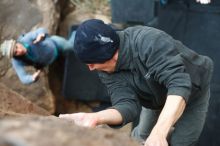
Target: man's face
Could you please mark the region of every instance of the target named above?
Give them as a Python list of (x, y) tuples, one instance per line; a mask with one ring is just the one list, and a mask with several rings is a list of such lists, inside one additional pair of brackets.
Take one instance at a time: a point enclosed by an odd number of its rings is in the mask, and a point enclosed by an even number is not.
[(106, 63), (96, 63), (92, 64), (86, 64), (89, 68), (90, 71), (97, 70), (98, 71), (102, 71), (110, 73), (114, 71), (111, 66), (110, 66)]
[(89, 68), (90, 71), (96, 70), (99, 71), (103, 71), (109, 73), (111, 73), (115, 71), (116, 64), (116, 60), (113, 58), (103, 63), (96, 63), (90, 64), (86, 64)]
[(27, 53), (27, 49), (21, 44), (20, 43), (16, 43), (16, 45), (14, 51), (14, 56), (21, 56), (26, 54)]
[(113, 57), (109, 60), (105, 61), (107, 62), (102, 63), (98, 63), (86, 64), (88, 67), (90, 71), (96, 70), (99, 71), (103, 71), (109, 73), (113, 73), (115, 71), (116, 65), (118, 58), (118, 52), (117, 50)]

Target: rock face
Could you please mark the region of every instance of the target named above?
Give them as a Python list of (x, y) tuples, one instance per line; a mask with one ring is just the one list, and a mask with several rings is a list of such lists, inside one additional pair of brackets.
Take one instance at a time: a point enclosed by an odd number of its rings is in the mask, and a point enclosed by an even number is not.
[(59, 34), (66, 37), (68, 36), (68, 32), (71, 26), (74, 25), (78, 25), (84, 21), (88, 19), (100, 19), (104, 21), (106, 23), (111, 23), (110, 12), (110, 7), (105, 4), (109, 2), (105, 0), (95, 0), (91, 3), (90, 1), (83, 1), (71, 0), (73, 1), (68, 1), (66, 4), (66, 6), (63, 11), (64, 12), (66, 12), (65, 16), (61, 21), (59, 27), (60, 29)]
[(50, 113), (43, 109), (44, 108), (39, 107), (32, 103), (28, 100), (23, 97), (15, 92), (11, 90), (2, 84), (0, 82), (0, 94), (1, 92), (0, 101), (0, 113), (1, 113), (0, 117), (4, 117), (8, 115), (25, 114), (45, 115), (50, 115)]
[[(46, 27), (51, 34), (56, 33), (57, 28), (59, 24), (59, 20), (60, 14), (59, 10), (58, 1), (52, 0), (0, 0), (0, 33), (1, 39), (0, 37), (1, 42), (6, 39), (16, 38), (23, 33), (27, 32), (35, 28), (40, 27)], [(0, 55), (0, 81), (8, 87), (13, 90), (17, 92), (26, 98), (30, 99), (33, 102), (47, 110), (51, 113), (54, 113), (55, 109), (55, 102), (54, 96), (50, 91), (48, 82), (47, 77), (47, 73), (41, 75), (40, 80), (36, 83), (32, 85), (28, 86), (22, 84), (19, 80), (16, 74), (12, 68), (11, 69), (11, 65), (10, 60), (5, 58)]]
[(123, 133), (115, 131), (111, 129), (104, 129), (100, 128), (90, 129), (76, 126), (72, 123), (68, 121), (62, 120), (58, 118), (50, 116), (52, 117), (26, 117), (14, 118), (4, 119), (0, 120), (0, 145), (9, 144), (16, 146), (75, 146), (138, 146), (138, 144), (130, 139), (128, 136)]
[(60, 12), (58, 10), (58, 1), (48, 0), (47, 1), (41, 0), (1, 0), (0, 3), (0, 21), (1, 19), (0, 28), (1, 40), (8, 37), (15, 37), (19, 35), (23, 32), (26, 32), (30, 30), (34, 27), (37, 27), (42, 26), (47, 28), (51, 33), (55, 33), (58, 25), (59, 25), (58, 21)]

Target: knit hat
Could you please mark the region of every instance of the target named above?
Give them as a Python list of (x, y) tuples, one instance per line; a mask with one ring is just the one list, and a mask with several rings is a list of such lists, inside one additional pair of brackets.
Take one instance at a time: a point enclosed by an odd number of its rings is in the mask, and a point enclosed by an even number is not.
[(16, 45), (16, 41), (12, 39), (13, 40), (6, 40), (1, 44), (0, 48), (0, 52), (1, 52), (3, 56), (5, 56), (9, 58), (12, 58), (13, 56), (14, 50)]
[(95, 19), (91, 19), (84, 22), (77, 28), (76, 33), (74, 45), (74, 50), (76, 54), (82, 62), (87, 63), (102, 63), (112, 58), (119, 46), (119, 41), (120, 43), (119, 37), (113, 29), (108, 25), (103, 22), (103, 21)]

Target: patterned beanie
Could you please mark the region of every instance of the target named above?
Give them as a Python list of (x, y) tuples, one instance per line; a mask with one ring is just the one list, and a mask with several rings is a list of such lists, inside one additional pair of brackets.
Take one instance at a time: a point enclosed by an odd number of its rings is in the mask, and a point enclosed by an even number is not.
[(13, 56), (14, 50), (16, 45), (16, 41), (14, 40), (6, 40), (1, 44), (0, 48), (0, 52), (1, 52), (3, 56), (5, 56), (9, 58), (12, 58)]
[(96, 19), (91, 19), (84, 22), (77, 28), (76, 33), (74, 45), (74, 50), (76, 54), (82, 62), (87, 63), (102, 63), (112, 58), (116, 51), (119, 47), (119, 41), (120, 43), (119, 37), (116, 32), (116, 31), (112, 29), (109, 25), (105, 24), (103, 21)]

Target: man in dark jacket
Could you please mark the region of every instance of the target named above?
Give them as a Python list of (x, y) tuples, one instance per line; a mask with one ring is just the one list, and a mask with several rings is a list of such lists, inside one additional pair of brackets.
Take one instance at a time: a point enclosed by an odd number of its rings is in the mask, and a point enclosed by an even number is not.
[[(61, 118), (71, 120), (81, 126), (94, 127), (101, 124), (107, 124), (113, 126), (122, 126), (137, 119), (140, 114), (142, 107), (147, 110), (142, 111), (141, 116), (150, 114), (156, 111), (160, 112), (147, 121), (146, 124), (137, 127), (134, 136), (145, 140), (145, 146), (167, 146), (169, 144), (173, 146), (180, 145), (186, 146), (195, 144), (202, 130), (205, 119), (208, 106), (210, 82), (213, 66), (212, 60), (205, 56), (199, 55), (165, 33), (156, 29), (144, 26), (131, 27), (124, 30), (116, 32), (109, 26), (105, 24), (100, 20), (93, 19), (86, 21), (79, 26), (76, 32), (74, 48), (76, 54), (82, 62), (86, 63), (90, 70), (98, 70), (100, 78), (107, 87), (112, 101), (112, 107), (108, 109), (95, 113), (80, 113), (60, 115)], [(175, 127), (171, 134), (170, 139), (168, 139), (168, 135), (172, 127)], [(140, 124), (144, 118), (140, 117)], [(141, 130), (145, 133), (143, 136)], [(149, 125), (153, 125), (151, 128)]]

